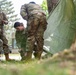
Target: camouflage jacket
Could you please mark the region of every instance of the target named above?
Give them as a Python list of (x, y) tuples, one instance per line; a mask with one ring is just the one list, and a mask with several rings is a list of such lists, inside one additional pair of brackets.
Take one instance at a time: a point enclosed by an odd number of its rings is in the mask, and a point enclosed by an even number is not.
[(0, 36), (3, 35), (4, 30), (3, 26), (5, 25), (3, 24), (8, 24), (8, 21), (6, 15), (2, 12), (0, 10)]
[(26, 43), (27, 35), (26, 30), (22, 31), (16, 31), (15, 35), (16, 41), (16, 43), (19, 49), (24, 49), (25, 51), (26, 47)]
[(24, 18), (22, 19), (28, 20), (28, 17), (33, 14), (40, 12), (45, 14), (42, 9), (38, 4), (34, 4), (30, 3), (28, 4), (26, 4), (22, 5), (20, 12), (21, 16)]

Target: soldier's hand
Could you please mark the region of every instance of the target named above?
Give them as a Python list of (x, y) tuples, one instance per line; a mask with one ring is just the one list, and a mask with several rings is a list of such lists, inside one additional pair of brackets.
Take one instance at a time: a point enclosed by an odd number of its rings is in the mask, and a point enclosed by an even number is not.
[(8, 24), (8, 21), (2, 20), (3, 24)]
[(23, 18), (24, 20), (28, 20), (28, 16), (24, 16)]

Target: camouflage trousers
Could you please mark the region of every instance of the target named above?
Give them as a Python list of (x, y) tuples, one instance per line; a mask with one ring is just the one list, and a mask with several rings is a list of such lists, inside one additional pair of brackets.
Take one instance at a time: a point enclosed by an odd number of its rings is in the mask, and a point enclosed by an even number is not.
[(0, 55), (3, 49), (3, 42), (0, 38)]
[(19, 52), (21, 57), (21, 60), (25, 60), (25, 51), (24, 50), (20, 50)]
[(8, 45), (8, 41), (4, 35), (0, 34), (0, 41), (1, 39), (0, 46), (0, 54), (2, 51), (2, 49), (4, 53), (9, 53), (10, 51)]
[(16, 39), (16, 43), (19, 49), (20, 57), (21, 55), (21, 60), (24, 60), (28, 57), (25, 56), (26, 52), (26, 42), (27, 36), (26, 31), (21, 31), (23, 32), (19, 31), (16, 31), (15, 37)]
[[(40, 15), (39, 13), (39, 15), (35, 14), (36, 15), (32, 15), (27, 22), (27, 27), (28, 35), (26, 43), (26, 50), (28, 54), (29, 58), (31, 58), (33, 51), (34, 51), (34, 54), (35, 58), (40, 59), (41, 57), (41, 55), (43, 51), (44, 39), (43, 38), (45, 29), (46, 31), (47, 24), (46, 19), (44, 15)], [(34, 50), (34, 49), (35, 49), (36, 50)]]

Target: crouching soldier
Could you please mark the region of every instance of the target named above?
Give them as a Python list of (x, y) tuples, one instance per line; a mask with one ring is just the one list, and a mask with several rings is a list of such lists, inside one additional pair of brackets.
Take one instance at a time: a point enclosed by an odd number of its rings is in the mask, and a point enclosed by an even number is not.
[[(16, 43), (19, 49), (20, 57), (21, 55), (21, 60), (27, 60), (25, 61), (30, 60), (30, 56), (31, 54), (27, 51), (26, 50), (26, 45), (27, 43), (26, 42), (28, 33), (27, 32), (27, 28), (24, 27), (23, 23), (17, 22), (15, 22), (14, 27), (16, 30), (15, 36), (16, 40)], [(35, 55), (37, 55), (36, 52), (36, 50), (37, 46), (35, 44), (33, 51), (35, 51), (32, 53), (36, 59), (37, 56)], [(31, 58), (32, 58), (32, 57), (31, 56)]]
[(24, 23), (16, 22), (15, 21), (14, 27), (16, 30), (15, 36), (16, 40), (16, 43), (19, 49), (20, 54), (21, 56), (21, 60), (25, 60), (29, 58), (28, 57), (26, 54), (26, 44), (27, 34), (26, 29), (23, 24)]

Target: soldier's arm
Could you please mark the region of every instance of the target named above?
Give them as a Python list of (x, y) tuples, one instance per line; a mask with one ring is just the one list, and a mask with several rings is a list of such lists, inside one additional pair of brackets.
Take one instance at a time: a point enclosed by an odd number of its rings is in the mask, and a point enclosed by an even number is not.
[(21, 15), (23, 19), (27, 20), (28, 18), (26, 8), (26, 3), (24, 6), (23, 4), (20, 11), (20, 15)]
[(8, 24), (8, 20), (5, 14), (3, 13), (2, 12), (3, 16), (3, 21), (2, 19), (3, 24)]
[(19, 40), (21, 40), (20, 36), (21, 36), (19, 31), (16, 31), (15, 34), (16, 44), (18, 48), (21, 48), (21, 41)]

